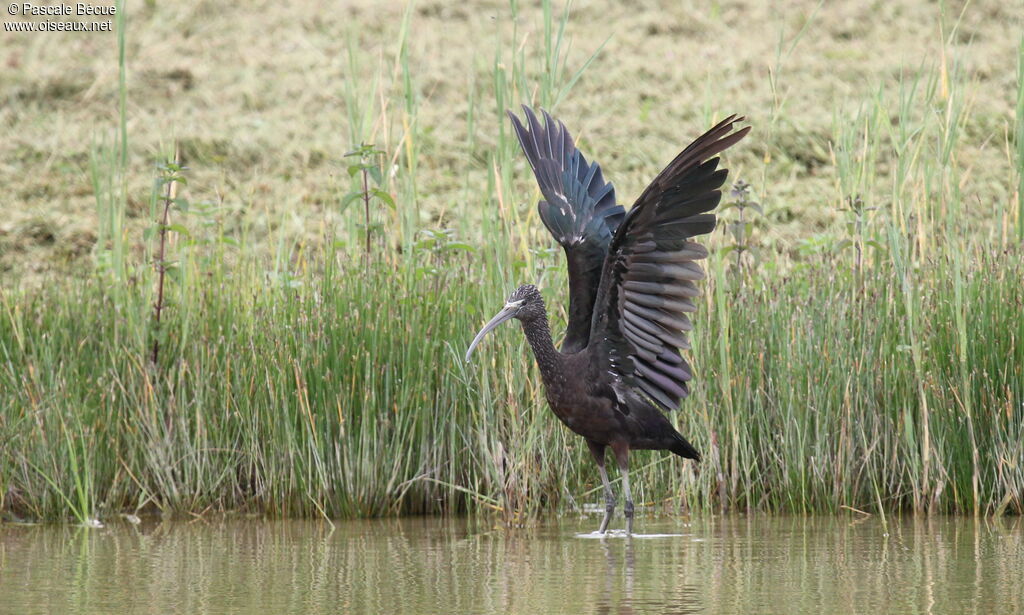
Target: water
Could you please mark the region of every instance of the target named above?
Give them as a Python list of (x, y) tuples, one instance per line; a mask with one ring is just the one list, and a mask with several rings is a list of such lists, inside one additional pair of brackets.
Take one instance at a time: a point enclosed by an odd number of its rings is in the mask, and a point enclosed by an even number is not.
[(737, 517), (692, 520), (640, 518), (636, 528), (642, 535), (629, 540), (617, 534), (603, 540), (586, 534), (596, 526), (597, 518), (555, 520), (515, 529), (496, 527), (493, 519), (460, 520), (414, 519), (327, 523), (303, 521), (206, 521), (107, 526), (103, 529), (0, 525), (0, 613), (114, 613), (122, 615), (133, 613), (661, 613), (789, 613), (1024, 613), (1024, 542), (1021, 520), (925, 519), (890, 520), (888, 529), (876, 518)]

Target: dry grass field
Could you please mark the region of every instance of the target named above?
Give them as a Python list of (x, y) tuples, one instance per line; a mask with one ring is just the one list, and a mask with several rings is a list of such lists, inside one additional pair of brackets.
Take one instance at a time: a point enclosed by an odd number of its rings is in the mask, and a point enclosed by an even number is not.
[[(603, 166), (627, 202), (687, 140), (727, 113), (744, 113), (755, 128), (751, 138), (727, 156), (736, 175), (750, 182), (767, 215), (760, 241), (781, 251), (795, 250), (799, 243), (842, 233), (844, 196), (833, 155), (841, 132), (853, 129), (862, 110), (880, 106), (896, 122), (900, 84), (919, 74), (940, 91), (914, 114), (942, 116), (945, 90), (953, 79), (959, 82), (963, 125), (955, 153), (962, 176), (957, 180), (972, 214), (962, 222), (973, 233), (1001, 235), (1014, 221), (1011, 139), (1017, 84), (1016, 65), (1024, 8), (1011, 2), (640, 2), (576, 1), (570, 7), (563, 52), (566, 79), (597, 53), (577, 83), (557, 104), (539, 100), (535, 83), (546, 71), (542, 9), (537, 2), (362, 2), (225, 3), (212, 1), (128, 2), (126, 10), (127, 166), (127, 239), (141, 255), (142, 229), (151, 224), (149, 203), (156, 161), (166, 157), (177, 139), (189, 169), (190, 199), (217, 201), (225, 228), (244, 233), (251, 248), (316, 237), (341, 217), (339, 201), (348, 188), (343, 154), (361, 141), (374, 142), (394, 158), (415, 147), (416, 187), (401, 203), (423, 228), (468, 227), (488, 201), (488, 154), (508, 125), (495, 98), (495, 69), (521, 60), (527, 80), (517, 101), (548, 103)], [(3, 138), (0, 142), (0, 271), (6, 284), (35, 278), (44, 271), (68, 272), (92, 253), (97, 236), (97, 207), (90, 170), (93, 151), (113, 140), (118, 121), (118, 53), (116, 33), (4, 33), (0, 39)], [(891, 161), (881, 157), (872, 176), (855, 189), (870, 205), (884, 209)], [(513, 197), (528, 209), (535, 200), (532, 181), (517, 160)]]

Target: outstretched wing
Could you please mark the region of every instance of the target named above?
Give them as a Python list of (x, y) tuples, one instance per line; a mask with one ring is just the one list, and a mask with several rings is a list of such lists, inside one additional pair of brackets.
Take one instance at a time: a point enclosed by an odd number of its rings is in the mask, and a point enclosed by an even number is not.
[(565, 250), (568, 263), (570, 298), (568, 325), (562, 348), (562, 352), (573, 353), (583, 350), (589, 338), (594, 303), (606, 255), (614, 233), (625, 214), (624, 209), (616, 203), (613, 185), (604, 180), (600, 167), (596, 162), (590, 164), (575, 146), (572, 137), (560, 121), (555, 121), (543, 110), (543, 126), (530, 108), (524, 106), (526, 126), (510, 111), (509, 115), (518, 138), (537, 179), (544, 199), (537, 204), (541, 218), (552, 235)]
[(697, 261), (707, 256), (706, 249), (689, 238), (712, 231), (717, 219), (711, 211), (718, 205), (728, 170), (716, 168), (720, 160), (715, 156), (747, 135), (749, 127), (732, 133), (734, 123), (744, 120), (733, 115), (720, 123), (689, 145), (647, 187), (616, 232), (604, 266), (595, 306), (589, 349), (602, 372), (609, 371), (627, 386), (636, 386), (663, 409), (674, 410), (688, 393), (687, 383), (692, 377), (690, 366), (680, 355), (680, 349), (689, 349), (687, 333), (693, 328), (686, 314), (697, 310), (692, 300), (700, 293), (694, 283), (705, 276)]

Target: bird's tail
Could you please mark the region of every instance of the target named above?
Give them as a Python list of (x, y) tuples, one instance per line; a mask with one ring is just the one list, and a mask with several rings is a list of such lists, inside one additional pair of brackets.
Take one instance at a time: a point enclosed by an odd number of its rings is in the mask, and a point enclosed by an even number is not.
[(683, 436), (676, 434), (676, 439), (673, 445), (670, 449), (673, 453), (682, 457), (692, 459), (698, 462), (701, 460), (701, 456), (694, 446), (687, 441)]

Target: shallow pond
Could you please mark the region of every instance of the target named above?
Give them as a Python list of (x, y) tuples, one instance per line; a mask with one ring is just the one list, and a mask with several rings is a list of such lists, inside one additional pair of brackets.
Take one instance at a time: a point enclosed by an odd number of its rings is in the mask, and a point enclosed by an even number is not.
[(585, 533), (596, 527), (597, 518), (553, 520), (515, 529), (496, 527), (493, 519), (405, 519), (328, 523), (311, 521), (215, 521), (127, 524), (98, 529), (45, 526), (0, 526), (0, 613), (689, 613), (1024, 613), (1024, 535), (1019, 518), (999, 521), (943, 518), (890, 520), (887, 527), (878, 519), (734, 516), (687, 520), (638, 518), (636, 537), (595, 538)]

